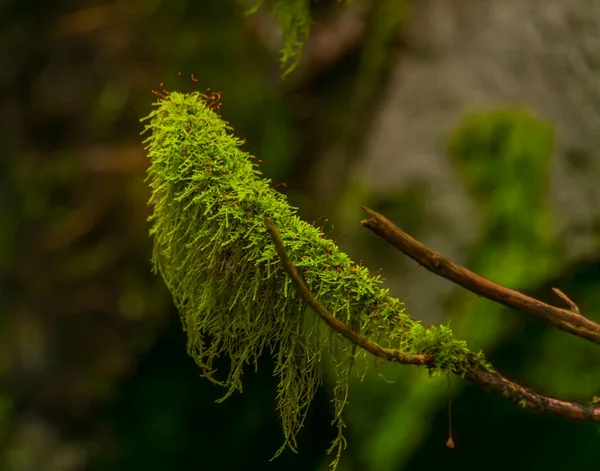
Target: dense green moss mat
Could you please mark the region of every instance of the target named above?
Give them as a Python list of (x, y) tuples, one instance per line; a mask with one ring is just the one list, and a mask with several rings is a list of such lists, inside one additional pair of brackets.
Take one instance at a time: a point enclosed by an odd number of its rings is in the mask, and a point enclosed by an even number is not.
[[(282, 194), (273, 189), (258, 169), (255, 157), (242, 150), (244, 142), (235, 136), (231, 127), (218, 114), (218, 96), (196, 94), (167, 93), (148, 117), (146, 145), (150, 162), (148, 177), (152, 191), (151, 234), (154, 240), (153, 262), (172, 294), (187, 335), (189, 352), (209, 379), (227, 388), (226, 397), (241, 388), (244, 364), (256, 364), (258, 358), (266, 349), (276, 356), (275, 372), (279, 378), (277, 396), (286, 445), (295, 450), (297, 432), (301, 428), (306, 410), (322, 380), (324, 361), (333, 361), (337, 377), (333, 398), (338, 436), (332, 448), (340, 452), (344, 445), (342, 412), (347, 399), (349, 376), (360, 350), (323, 326), (313, 313), (307, 312), (306, 305), (285, 272), (264, 222), (267, 216), (279, 230), (286, 250), (311, 290), (332, 314), (360, 334), (406, 353), (426, 354), (432, 358), (433, 372), (446, 371), (462, 374), (472, 368), (488, 367), (481, 353), (470, 353), (465, 343), (454, 339), (446, 326), (425, 328), (405, 314), (402, 303), (381, 286), (381, 277), (356, 264), (316, 227), (301, 220)], [(231, 368), (223, 378), (216, 377), (212, 362), (224, 353), (231, 359)]]

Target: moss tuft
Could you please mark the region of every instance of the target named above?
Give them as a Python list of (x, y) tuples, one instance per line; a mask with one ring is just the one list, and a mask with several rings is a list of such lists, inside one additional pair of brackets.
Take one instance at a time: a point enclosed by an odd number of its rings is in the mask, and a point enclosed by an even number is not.
[[(241, 389), (243, 369), (246, 364), (256, 365), (260, 355), (267, 350), (276, 357), (275, 372), (279, 378), (277, 402), (284, 433), (285, 445), (296, 450), (296, 435), (302, 425), (307, 408), (321, 383), (324, 359), (332, 359), (338, 378), (333, 391), (334, 421), (339, 433), (332, 447), (339, 454), (344, 445), (342, 412), (347, 398), (349, 377), (357, 356), (362, 353), (344, 339), (322, 328), (315, 314), (308, 313), (305, 304), (284, 270), (263, 221), (265, 215), (277, 226), (289, 255), (313, 293), (332, 314), (360, 334), (407, 353), (421, 353), (433, 358), (433, 372), (449, 371), (462, 375), (471, 368), (489, 368), (482, 354), (470, 353), (465, 343), (454, 339), (449, 327), (426, 328), (406, 315), (402, 303), (381, 286), (381, 277), (356, 264), (317, 228), (301, 220), (283, 195), (273, 189), (257, 168), (255, 157), (242, 150), (243, 142), (232, 133), (233, 129), (219, 117), (216, 97), (195, 93), (171, 93), (157, 103), (157, 107), (146, 119), (149, 136), (145, 141), (150, 161), (148, 177), (152, 191), (151, 235), (154, 240), (153, 264), (172, 294), (188, 339), (188, 350), (207, 378), (228, 389), (223, 399)], [(212, 362), (224, 354), (232, 360), (230, 370), (222, 376), (218, 376)]]
[[(283, 75), (284, 77), (294, 70), (300, 60), (303, 49), (311, 31), (313, 22), (310, 5), (311, 0), (258, 0), (248, 12), (248, 14), (253, 14), (263, 6), (270, 10), (272, 14), (279, 24), (283, 42), (280, 59), (281, 66), (284, 70)], [(352, 0), (337, 0), (348, 3)]]

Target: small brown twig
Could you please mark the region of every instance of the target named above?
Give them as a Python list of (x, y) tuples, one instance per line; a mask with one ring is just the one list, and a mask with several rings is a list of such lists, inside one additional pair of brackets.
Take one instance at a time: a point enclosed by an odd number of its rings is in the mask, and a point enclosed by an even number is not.
[[(400, 250), (405, 254), (436, 275), (443, 277), (464, 288), (478, 295), (530, 315), (557, 327), (562, 330), (600, 345), (600, 325), (586, 318), (574, 310), (570, 311), (552, 306), (513, 290), (494, 283), (452, 262), (407, 234), (382, 215), (368, 208), (362, 207), (372, 218), (361, 221), (361, 224)], [(563, 300), (569, 304), (573, 310), (574, 303), (564, 296)]]
[[(271, 236), (286, 272), (293, 280), (301, 296), (307, 303), (325, 322), (328, 326), (354, 344), (367, 351), (377, 357), (393, 362), (435, 368), (434, 359), (426, 355), (414, 355), (406, 354), (397, 350), (382, 347), (352, 330), (345, 324), (334, 316), (317, 300), (304, 281), (286, 252), (276, 227), (265, 217), (264, 222)], [(515, 383), (495, 372), (490, 372), (483, 369), (466, 372), (464, 377), (478, 387), (486, 391), (503, 396), (524, 407), (537, 412), (553, 413), (567, 418), (583, 420), (589, 420), (600, 423), (600, 406), (585, 405), (573, 402), (559, 400), (539, 393)]]
[(560, 289), (553, 287), (552, 289), (555, 294), (568, 305), (569, 305), (571, 311), (577, 314), (580, 314), (580, 311), (577, 305), (560, 290)]

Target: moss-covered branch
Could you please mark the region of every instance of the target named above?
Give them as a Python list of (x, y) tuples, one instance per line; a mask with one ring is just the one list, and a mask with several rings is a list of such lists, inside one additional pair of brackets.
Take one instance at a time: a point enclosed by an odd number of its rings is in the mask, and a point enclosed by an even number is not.
[[(147, 121), (148, 178), (152, 191), (151, 234), (154, 240), (153, 268), (161, 275), (172, 294), (187, 335), (189, 352), (208, 378), (227, 389), (224, 399), (237, 390), (241, 391), (244, 365), (256, 363), (265, 350), (275, 356), (275, 372), (279, 378), (277, 407), (282, 420), (285, 446), (296, 449), (296, 435), (302, 425), (306, 411), (322, 381), (324, 362), (333, 363), (337, 377), (333, 391), (334, 421), (339, 433), (332, 447), (338, 459), (344, 445), (342, 412), (346, 403), (350, 373), (358, 356), (369, 352), (393, 361), (427, 366), (432, 373), (449, 372), (466, 377), (479, 386), (502, 392), (519, 401), (532, 401), (533, 393), (518, 386), (503, 388), (504, 379), (495, 373), (481, 352), (471, 352), (463, 341), (456, 340), (447, 326), (426, 328), (405, 313), (403, 304), (382, 287), (380, 276), (355, 263), (316, 227), (301, 220), (283, 195), (273, 189), (257, 168), (255, 157), (242, 150), (243, 141), (235, 136), (231, 127), (220, 118), (218, 95), (169, 93), (165, 91)], [(219, 377), (213, 363), (224, 354), (232, 361), (229, 371)], [(306, 309), (309, 304), (338, 335), (334, 335)]]
[(329, 327), (354, 344), (373, 355), (388, 361), (394, 361), (403, 364), (409, 364), (423, 366), (431, 365), (433, 357), (420, 354), (407, 354), (395, 349), (382, 347), (369, 339), (358, 334), (334, 316), (318, 301), (304, 281), (285, 250), (281, 237), (275, 226), (265, 217), (265, 224), (270, 233), (277, 250), (279, 256), (287, 273), (291, 277), (302, 297), (307, 303), (323, 320)]
[[(553, 398), (519, 385), (490, 369), (483, 369), (474, 364), (472, 369), (468, 367), (466, 373), (458, 372), (477, 386), (486, 391), (504, 396), (518, 405), (539, 412), (552, 413), (573, 419), (586, 420), (600, 422), (600, 409), (597, 398), (593, 398), (589, 404), (582, 404)], [(279, 234), (270, 221), (265, 220), (285, 269), (288, 274), (294, 281), (300, 293), (311, 307), (330, 327), (356, 345), (374, 355), (388, 361), (427, 367), (436, 370), (435, 357), (416, 354), (408, 355), (396, 350), (382, 347), (354, 332), (330, 314), (319, 302), (311, 292), (287, 255)], [(381, 232), (400, 230), (385, 218), (372, 210), (365, 208), (373, 218), (377, 220)], [(427, 258), (422, 255), (433, 251), (411, 238), (407, 244), (417, 256), (413, 258)], [(450, 262), (437, 254), (440, 263), (435, 263), (434, 267)], [(363, 225), (369, 227), (369, 225), (364, 220)], [(403, 232), (405, 238), (409, 236)]]

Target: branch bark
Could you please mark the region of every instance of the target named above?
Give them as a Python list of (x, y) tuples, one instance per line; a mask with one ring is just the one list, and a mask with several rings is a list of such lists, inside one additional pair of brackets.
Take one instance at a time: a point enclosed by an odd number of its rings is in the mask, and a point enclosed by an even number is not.
[[(570, 302), (571, 310), (567, 310), (555, 307), (490, 281), (452, 262), (407, 234), (382, 215), (368, 208), (362, 207), (372, 218), (361, 221), (362, 225), (376, 234), (433, 273), (447, 279), (460, 286), (478, 295), (529, 315), (554, 326), (562, 330), (600, 345), (600, 325), (586, 318), (573, 309), (574, 303)], [(563, 300), (569, 299), (563, 295)]]
[[(556, 399), (520, 385), (506, 378), (498, 373), (480, 369), (465, 373), (464, 378), (485, 391), (503, 396), (515, 403), (533, 411), (551, 413), (572, 419), (585, 420), (600, 423), (600, 406), (594, 406)], [(356, 345), (374, 355), (385, 360), (431, 368), (435, 367), (433, 358), (419, 354), (413, 355), (404, 353), (397, 350), (383, 347), (357, 333), (331, 314), (316, 298), (310, 290), (287, 254), (280, 236), (275, 226), (265, 217), (264, 222), (271, 236), (286, 272), (293, 280), (299, 293), (307, 303), (323, 320), (332, 329)], [(371, 213), (378, 215), (374, 211), (367, 210)], [(413, 239), (415, 244), (421, 244)]]
[(404, 364), (410, 364), (422, 366), (426, 366), (430, 360), (425, 355), (409, 355), (390, 348), (385, 348), (353, 331), (346, 325), (334, 316), (317, 300), (308, 287), (287, 254), (278, 231), (271, 221), (265, 218), (264, 221), (267, 228), (270, 233), (285, 270), (294, 282), (298, 291), (307, 303), (323, 320), (328, 326), (353, 343), (377, 357)]

